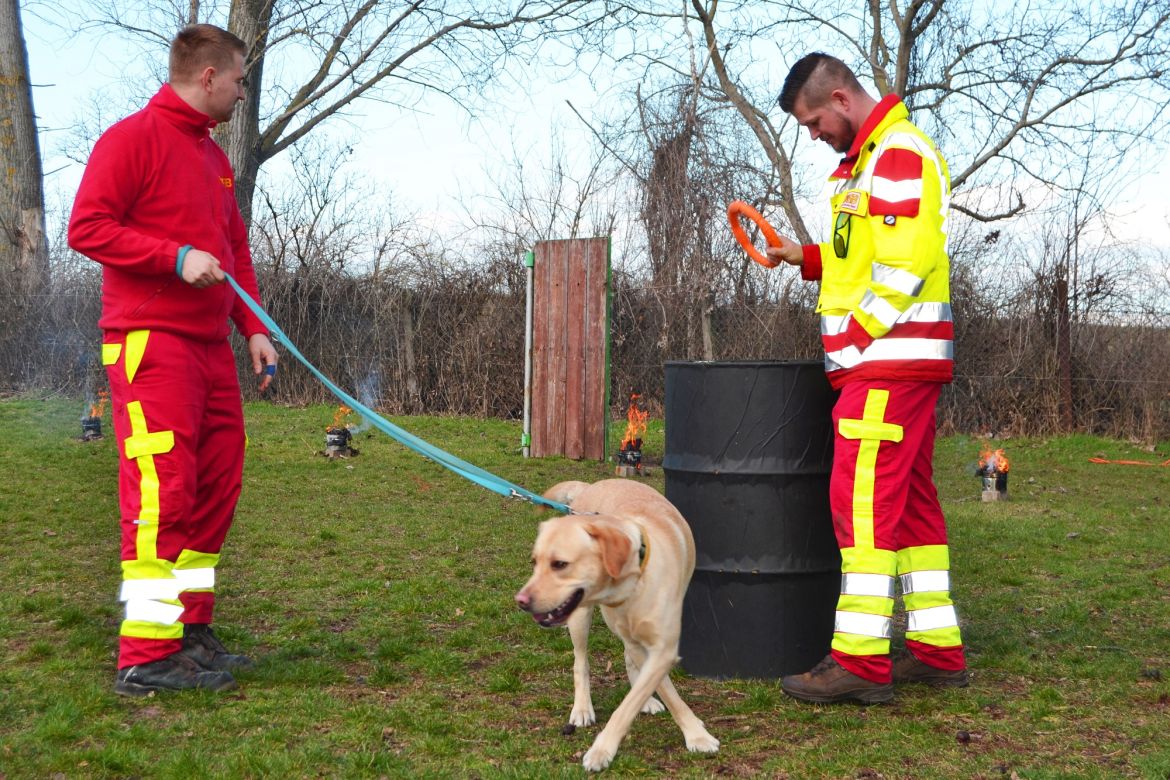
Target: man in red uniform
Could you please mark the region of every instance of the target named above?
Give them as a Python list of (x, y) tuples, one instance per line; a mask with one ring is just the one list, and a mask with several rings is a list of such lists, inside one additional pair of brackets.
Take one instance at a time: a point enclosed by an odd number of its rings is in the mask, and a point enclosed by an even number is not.
[(241, 488), (245, 440), (240, 392), (229, 336), (229, 318), (246, 339), (254, 371), (270, 378), (278, 359), (265, 327), (223, 282), (228, 272), (253, 296), (259, 298), (245, 228), (233, 194), (233, 173), (227, 157), (209, 134), (216, 123), (230, 121), (236, 103), (244, 98), (244, 42), (211, 24), (184, 27), (170, 45), (169, 79), (143, 109), (106, 130), (93, 149), (76, 198), (69, 225), (69, 246), (103, 265), (102, 356), (110, 384), (119, 456), (123, 620), (115, 692), (142, 696), (153, 691), (200, 688), (220, 691), (237, 687), (231, 671), (252, 664), (245, 656), (229, 654), (211, 630), (216, 567)]
[[(968, 679), (957, 617), (950, 597), (949, 558), (945, 521), (932, 479), (936, 403), (943, 385), (952, 380), (953, 339), (946, 244), (950, 186), (946, 163), (931, 140), (909, 121), (907, 109), (895, 95), (875, 102), (841, 60), (815, 52), (798, 61), (787, 76), (779, 102), (810, 134), (846, 156), (832, 175), (832, 241), (804, 246), (784, 237), (768, 256), (801, 267), (804, 279), (821, 281), (818, 306), (828, 379), (841, 393), (834, 409), (834, 462), (830, 482), (830, 506), (842, 557), (842, 581), (830, 654), (809, 672), (783, 678), (784, 692), (802, 700), (882, 702), (893, 697), (893, 681), (963, 686)], [(907, 612), (906, 653), (890, 661), (896, 579)]]

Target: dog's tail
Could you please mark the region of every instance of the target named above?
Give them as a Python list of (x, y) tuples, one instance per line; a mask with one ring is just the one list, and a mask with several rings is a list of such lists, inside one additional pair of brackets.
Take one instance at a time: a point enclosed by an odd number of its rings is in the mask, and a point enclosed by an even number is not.
[(587, 488), (590, 484), (580, 481), (563, 481), (551, 487), (543, 493), (543, 497), (571, 506), (576, 497)]

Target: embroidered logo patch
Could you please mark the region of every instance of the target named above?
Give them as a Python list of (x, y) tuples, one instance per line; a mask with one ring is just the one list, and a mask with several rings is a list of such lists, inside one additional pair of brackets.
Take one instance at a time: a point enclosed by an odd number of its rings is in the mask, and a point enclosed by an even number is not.
[(228, 189), (232, 189), (233, 183), (232, 179), (229, 177), (220, 177), (220, 181), (223, 186)]
[(852, 214), (864, 216), (866, 212), (867, 199), (863, 190), (851, 190), (846, 192), (838, 208), (840, 211)]
[(883, 220), (884, 224), (888, 226), (894, 226), (896, 223), (896, 215), (886, 215)]

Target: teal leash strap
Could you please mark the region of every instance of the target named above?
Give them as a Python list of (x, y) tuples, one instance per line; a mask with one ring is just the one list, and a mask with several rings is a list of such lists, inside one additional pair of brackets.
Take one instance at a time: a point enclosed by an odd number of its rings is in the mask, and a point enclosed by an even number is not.
[(546, 506), (564, 514), (569, 514), (571, 510), (566, 504), (550, 500), (507, 481), (430, 444), (385, 419), (336, 385), (310, 362), (302, 354), (275, 322), (249, 294), (245, 292), (231, 275), (225, 274), (227, 280), (241, 299), (286, 349), (337, 397), (352, 409), (360, 414), (374, 426), (408, 448), (469, 480), (502, 496), (519, 499)]

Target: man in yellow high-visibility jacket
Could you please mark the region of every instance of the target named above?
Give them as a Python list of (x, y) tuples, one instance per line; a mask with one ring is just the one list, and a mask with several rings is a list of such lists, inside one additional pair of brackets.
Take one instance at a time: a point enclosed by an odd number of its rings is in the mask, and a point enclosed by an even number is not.
[[(799, 699), (821, 702), (848, 700), (879, 702), (893, 698), (893, 682), (964, 686), (968, 678), (958, 623), (950, 596), (949, 561), (945, 522), (932, 478), (936, 405), (942, 386), (952, 380), (953, 338), (946, 243), (950, 185), (946, 163), (931, 140), (909, 121), (907, 109), (894, 94), (875, 101), (841, 60), (816, 52), (798, 60), (787, 77), (779, 102), (812, 136), (846, 155), (832, 175), (832, 236), (829, 242), (802, 246), (787, 238), (767, 252), (772, 260), (800, 266), (804, 279), (820, 281), (819, 309), (827, 375), (841, 395), (834, 409), (835, 448), (829, 500), (842, 557), (842, 581), (830, 654), (809, 672), (783, 678), (784, 692)], [(906, 653), (890, 660), (896, 578), (900, 585), (907, 614)]]

